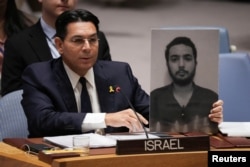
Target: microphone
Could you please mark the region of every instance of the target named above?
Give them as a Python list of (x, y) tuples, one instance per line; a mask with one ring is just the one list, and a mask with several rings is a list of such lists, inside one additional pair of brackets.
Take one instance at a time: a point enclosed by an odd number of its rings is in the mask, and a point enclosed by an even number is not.
[(121, 93), (122, 95), (126, 100), (130, 107), (133, 111), (137, 118), (137, 119), (140, 123), (143, 128), (143, 130), (145, 134), (147, 139), (149, 139), (148, 133), (143, 123), (136, 112), (135, 109), (132, 104), (128, 98), (123, 92), (119, 86), (110, 86), (109, 88), (109, 92), (112, 93)]

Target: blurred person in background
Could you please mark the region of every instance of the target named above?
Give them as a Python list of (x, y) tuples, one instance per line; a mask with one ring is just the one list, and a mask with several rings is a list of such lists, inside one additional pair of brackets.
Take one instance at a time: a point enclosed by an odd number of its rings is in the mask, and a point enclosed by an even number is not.
[(4, 48), (6, 39), (10, 37), (14, 34), (19, 32), (24, 29), (34, 24), (36, 20), (36, 18), (31, 16), (24, 12), (18, 9), (16, 4), (15, 0), (1, 0), (0, 3), (0, 74), (2, 71), (2, 67), (4, 52)]
[[(5, 50), (5, 57), (3, 62), (2, 83), (2, 96), (13, 91), (22, 89), (21, 75), (26, 67), (32, 63), (51, 60), (51, 59), (60, 57), (60, 55), (55, 47), (54, 38), (56, 32), (55, 27), (55, 22), (58, 16), (64, 12), (75, 8), (77, 4), (78, 0), (38, 0), (41, 4), (41, 17), (38, 22), (29, 28), (22, 32), (14, 36), (6, 41)], [(100, 31), (98, 35), (99, 41), (98, 59), (105, 60), (111, 60), (111, 57), (108, 43), (104, 33)]]

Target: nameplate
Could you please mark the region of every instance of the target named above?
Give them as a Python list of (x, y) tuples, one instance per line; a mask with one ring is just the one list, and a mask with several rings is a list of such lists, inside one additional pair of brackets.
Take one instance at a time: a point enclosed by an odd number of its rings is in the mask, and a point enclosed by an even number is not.
[(188, 136), (159, 138), (151, 139), (126, 140), (117, 140), (116, 150), (116, 154), (120, 155), (131, 154), (140, 154), (161, 153), (179, 152), (196, 151), (209, 151), (210, 147), (209, 136), (205, 135), (203, 136)]

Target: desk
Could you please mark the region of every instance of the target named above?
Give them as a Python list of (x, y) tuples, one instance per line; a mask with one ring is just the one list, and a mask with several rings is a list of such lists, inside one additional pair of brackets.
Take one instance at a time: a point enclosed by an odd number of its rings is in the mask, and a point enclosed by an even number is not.
[[(208, 163), (207, 156), (207, 151), (188, 152), (168, 153), (143, 154), (123, 155), (115, 155), (115, 148), (109, 148), (105, 150), (106, 154), (104, 156), (102, 153), (103, 149), (92, 149), (90, 156), (84, 157), (79, 157), (56, 159), (54, 160), (51, 165), (38, 160), (38, 156), (27, 155), (22, 151), (16, 148), (2, 142), (0, 142), (0, 162), (1, 166), (5, 167), (84, 167), (108, 167), (112, 166), (127, 167), (144, 167), (151, 166), (164, 167), (168, 166), (181, 167), (192, 167), (197, 166), (206, 167)], [(242, 150), (246, 150), (250, 151), (250, 148), (245, 148), (243, 149), (219, 149), (222, 150), (235, 150), (233, 151)], [(38, 142), (42, 139), (37, 139), (32, 142)], [(211, 150), (216, 150), (218, 149), (211, 148)]]
[(113, 152), (115, 152), (115, 148), (111, 148), (108, 150), (110, 153), (104, 155), (100, 155), (100, 149), (91, 150), (92, 154), (90, 156), (84, 157), (65, 158), (59, 159), (54, 160), (52, 164), (50, 165), (41, 161), (39, 161), (37, 156), (32, 155), (28, 155), (24, 152), (14, 147), (7, 144), (0, 142), (0, 162), (1, 166), (6, 167), (81, 167), (103, 167), (107, 166), (108, 167), (112, 166), (127, 167), (131, 166), (135, 167), (146, 166), (154, 166), (165, 167), (167, 163), (170, 166), (179, 166), (183, 167), (204, 166), (204, 164), (207, 164), (207, 151), (195, 152), (168, 153), (154, 154), (146, 154), (124, 155), (117, 155)]
[(1, 167), (50, 167), (50, 165), (38, 160), (38, 157), (33, 155), (29, 155), (22, 151), (16, 148), (2, 142), (0, 142), (0, 161)]

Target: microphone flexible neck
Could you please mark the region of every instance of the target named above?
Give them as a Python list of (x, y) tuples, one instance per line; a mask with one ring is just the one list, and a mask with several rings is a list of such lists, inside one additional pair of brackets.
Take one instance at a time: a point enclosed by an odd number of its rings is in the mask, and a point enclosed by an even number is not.
[[(130, 107), (133, 111), (137, 118), (143, 128), (143, 130), (145, 134), (147, 139), (149, 139), (148, 133), (143, 123), (136, 112), (135, 109), (130, 101), (127, 96), (123, 93), (119, 87), (115, 88), (116, 91), (120, 93), (121, 93), (128, 103)], [(118, 90), (120, 91), (117, 91)]]

